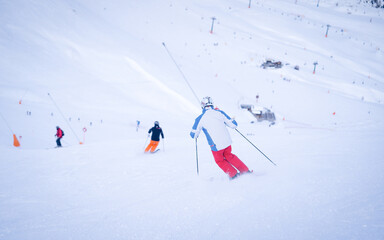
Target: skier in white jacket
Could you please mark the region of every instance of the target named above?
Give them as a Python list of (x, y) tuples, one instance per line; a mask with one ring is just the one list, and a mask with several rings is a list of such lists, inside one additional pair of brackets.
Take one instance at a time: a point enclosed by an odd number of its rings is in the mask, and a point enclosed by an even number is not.
[(234, 179), (241, 174), (250, 172), (247, 166), (235, 155), (231, 153), (231, 145), (232, 141), (226, 126), (236, 129), (237, 125), (237, 122), (229, 117), (226, 113), (218, 109), (214, 109), (212, 99), (209, 97), (204, 97), (201, 102), (201, 104), (203, 111), (201, 115), (197, 117), (191, 131), (190, 136), (195, 139), (199, 136), (201, 129), (205, 134), (209, 145), (210, 145), (216, 164), (226, 173), (227, 173), (230, 179)]

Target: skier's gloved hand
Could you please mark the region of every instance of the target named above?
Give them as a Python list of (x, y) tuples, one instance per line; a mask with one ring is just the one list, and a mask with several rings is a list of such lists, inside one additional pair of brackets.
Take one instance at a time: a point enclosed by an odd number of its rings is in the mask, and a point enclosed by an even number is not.
[(198, 132), (194, 130), (193, 129), (190, 133), (190, 136), (195, 139), (197, 139), (199, 135), (199, 132)]

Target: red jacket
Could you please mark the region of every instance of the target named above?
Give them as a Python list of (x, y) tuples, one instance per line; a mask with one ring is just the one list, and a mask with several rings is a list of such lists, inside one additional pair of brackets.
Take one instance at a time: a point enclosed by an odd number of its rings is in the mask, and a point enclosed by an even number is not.
[(57, 131), (56, 135), (58, 138), (62, 138), (62, 131), (59, 127), (59, 129), (57, 129)]

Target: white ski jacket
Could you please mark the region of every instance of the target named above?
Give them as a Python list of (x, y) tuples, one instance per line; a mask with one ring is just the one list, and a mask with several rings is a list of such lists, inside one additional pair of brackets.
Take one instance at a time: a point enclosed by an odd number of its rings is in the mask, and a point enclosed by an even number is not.
[(226, 113), (220, 110), (213, 109), (213, 107), (206, 107), (201, 115), (197, 117), (190, 133), (190, 136), (195, 139), (199, 136), (201, 129), (205, 133), (208, 143), (210, 146), (212, 151), (218, 151), (226, 148), (231, 145), (232, 141), (228, 131), (227, 126), (235, 129), (237, 126), (237, 122), (229, 117)]

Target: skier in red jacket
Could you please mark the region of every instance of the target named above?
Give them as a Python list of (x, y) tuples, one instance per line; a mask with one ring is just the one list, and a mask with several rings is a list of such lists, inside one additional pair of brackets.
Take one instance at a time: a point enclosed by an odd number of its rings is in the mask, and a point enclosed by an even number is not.
[(63, 138), (63, 132), (58, 125), (56, 128), (57, 129), (57, 133), (54, 135), (57, 137), (56, 144), (57, 142), (57, 147), (62, 147), (61, 142), (60, 143), (62, 136)]

